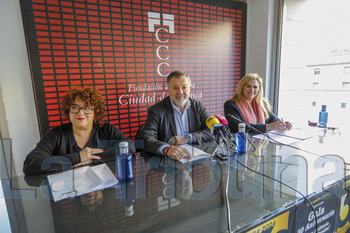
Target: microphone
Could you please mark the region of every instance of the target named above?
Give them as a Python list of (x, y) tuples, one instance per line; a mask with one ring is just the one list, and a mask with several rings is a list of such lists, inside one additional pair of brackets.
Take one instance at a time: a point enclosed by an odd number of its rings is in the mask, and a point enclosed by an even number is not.
[(214, 117), (216, 117), (221, 124), (225, 126), (228, 126), (228, 122), (226, 118), (224, 116), (220, 115), (214, 115)]
[[(218, 137), (227, 145), (226, 139), (224, 137), (222, 133), (223, 127), (223, 126), (216, 117), (212, 116), (209, 116), (206, 121), (207, 126), (210, 130), (212, 135), (220, 136)], [(218, 141), (217, 143), (219, 144)]]
[(236, 143), (232, 135), (228, 126), (228, 122), (226, 118), (224, 116), (220, 115), (216, 115), (213, 117), (216, 117), (223, 126), (225, 136), (226, 135), (228, 135), (233, 144), (236, 146)]
[(260, 134), (262, 134), (262, 132), (261, 132), (243, 121), (240, 120), (234, 116), (230, 114), (226, 114), (225, 116), (226, 116), (228, 120), (231, 124), (230, 125), (231, 131), (236, 132), (238, 132), (238, 124), (240, 123), (244, 123), (246, 125), (246, 129), (252, 129), (256, 132)]

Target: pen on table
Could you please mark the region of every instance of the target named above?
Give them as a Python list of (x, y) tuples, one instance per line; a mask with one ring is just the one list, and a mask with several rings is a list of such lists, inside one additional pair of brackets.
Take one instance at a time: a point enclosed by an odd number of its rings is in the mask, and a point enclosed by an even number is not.
[(287, 126), (283, 118), (281, 116), (281, 121), (282, 121), (285, 128), (286, 130), (287, 128)]
[(282, 122), (286, 125), (286, 123), (283, 118), (281, 118)]

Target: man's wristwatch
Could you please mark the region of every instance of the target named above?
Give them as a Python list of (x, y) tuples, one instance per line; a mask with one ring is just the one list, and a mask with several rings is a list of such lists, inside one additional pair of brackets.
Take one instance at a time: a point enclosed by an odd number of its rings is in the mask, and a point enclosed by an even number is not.
[(187, 139), (188, 139), (188, 143), (191, 142), (191, 137), (188, 135), (186, 135)]

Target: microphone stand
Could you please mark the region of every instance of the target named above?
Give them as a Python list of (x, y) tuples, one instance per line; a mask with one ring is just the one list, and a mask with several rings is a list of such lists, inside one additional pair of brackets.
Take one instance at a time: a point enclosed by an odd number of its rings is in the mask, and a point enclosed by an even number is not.
[[(223, 136), (220, 130), (217, 135), (216, 142), (217, 145), (215, 150), (214, 151), (211, 155), (211, 157), (216, 154), (216, 156), (222, 159), (228, 159), (227, 175), (226, 184), (224, 195), (225, 200), (226, 204), (227, 218), (227, 222), (228, 232), (231, 233), (231, 222), (230, 205), (228, 195), (229, 180), (230, 174), (230, 160), (231, 162), (230, 155), (230, 150), (229, 145), (226, 140), (224, 136), (224, 134)], [(220, 148), (221, 150), (223, 146), (224, 146), (227, 152), (227, 153), (226, 157), (222, 157), (217, 153)], [(236, 144), (232, 136), (229, 131), (229, 136), (233, 144), (236, 145)]]
[(230, 233), (232, 232), (231, 227), (231, 222), (230, 205), (228, 195), (228, 191), (229, 183), (230, 173), (231, 159), (229, 146), (226, 143), (227, 155), (228, 159), (227, 164), (227, 175), (225, 191), (225, 196), (226, 206), (227, 216), (228, 232)]
[[(229, 129), (227, 127), (227, 130), (225, 131), (229, 136), (230, 139), (234, 146), (238, 146), (237, 145)], [(254, 149), (255, 151), (256, 149), (256, 148), (252, 141), (251, 141), (250, 137), (247, 137), (248, 142), (251, 144)]]
[[(252, 129), (256, 131), (257, 131), (256, 129), (252, 127), (248, 124), (242, 121), (241, 121), (232, 115), (230, 114), (226, 114), (227, 118), (234, 120), (235, 125), (236, 124), (240, 123), (244, 123), (249, 130)], [(256, 149), (256, 148), (248, 136), (247, 139), (250, 144), (251, 144), (254, 149), (255, 151)]]
[(232, 134), (231, 134), (230, 130), (226, 125), (224, 129), (225, 131), (225, 135), (226, 133), (229, 137), (231, 141), (234, 146), (238, 146), (237, 145)]
[(256, 149), (256, 148), (252, 141), (251, 141), (250, 137), (247, 137), (248, 142), (251, 144), (254, 149), (255, 151)]
[(216, 148), (212, 154), (211, 153), (210, 157), (213, 157), (216, 153), (221, 147), (218, 143), (216, 146)]

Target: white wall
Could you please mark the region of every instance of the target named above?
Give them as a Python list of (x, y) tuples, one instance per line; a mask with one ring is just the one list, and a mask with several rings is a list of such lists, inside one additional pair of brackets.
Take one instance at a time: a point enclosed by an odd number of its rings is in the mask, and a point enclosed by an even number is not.
[[(8, 123), (9, 136), (13, 141), (13, 155), (17, 176), (22, 174), (22, 165), (25, 157), (29, 151), (33, 149), (40, 138), (35, 106), (33, 90), (29, 66), (22, 21), (19, 0), (0, 0), (0, 33), (1, 37), (0, 50), (0, 86), (2, 90), (6, 118)], [(247, 0), (248, 5), (247, 34), (247, 43), (246, 72), (254, 72), (258, 73), (263, 77), (269, 77), (270, 73), (271, 59), (267, 59), (270, 53), (269, 40), (271, 36), (271, 22), (274, 18), (273, 12), (274, 0)], [(267, 88), (269, 82), (266, 82)]]
[(274, 101), (275, 75), (275, 60), (276, 46), (277, 46), (275, 37), (277, 33), (276, 29), (278, 17), (278, 4), (279, 0), (247, 0), (247, 38), (246, 61), (246, 73), (258, 73), (264, 80), (265, 87), (264, 88), (265, 96), (272, 102)]
[[(40, 138), (39, 135), (38, 122), (35, 107), (33, 90), (24, 35), (23, 26), (20, 8), (19, 0), (0, 0), (0, 50), (0, 88), (1, 88), (9, 134), (9, 136), (12, 140), (13, 161), (18, 175), (22, 174), (22, 164), (27, 153), (33, 148)], [(6, 126), (0, 125), (1, 129)]]
[(252, 0), (247, 0), (247, 32), (246, 65), (246, 73), (257, 73), (264, 77), (266, 73), (266, 64), (262, 61), (266, 60), (267, 46), (266, 48), (267, 40), (267, 36), (268, 26), (266, 23), (268, 19), (268, 0), (258, 0), (260, 1)]

